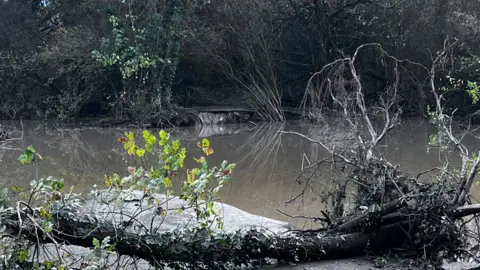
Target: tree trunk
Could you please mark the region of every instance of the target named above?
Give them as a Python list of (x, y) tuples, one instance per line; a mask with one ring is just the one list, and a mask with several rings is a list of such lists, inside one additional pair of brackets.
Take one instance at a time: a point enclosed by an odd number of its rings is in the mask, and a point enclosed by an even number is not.
[[(267, 258), (289, 261), (313, 261), (351, 257), (364, 254), (365, 250), (376, 251), (392, 248), (401, 247), (407, 238), (405, 232), (409, 231), (408, 224), (402, 225), (390, 225), (371, 232), (360, 232), (345, 234), (333, 233), (329, 234), (313, 232), (293, 232), (282, 235), (275, 235), (265, 231), (253, 230), (235, 234), (219, 233), (210, 234), (205, 229), (185, 230), (140, 235), (127, 231), (123, 226), (115, 226), (110, 222), (105, 222), (85, 219), (80, 220), (69, 217), (61, 218), (57, 217), (54, 221), (54, 226), (52, 234), (59, 242), (64, 242), (75, 246), (92, 247), (93, 238), (102, 239), (109, 237), (115, 242), (115, 251), (120, 255), (134, 256), (146, 260), (153, 266), (168, 265), (175, 263), (192, 267), (201, 266), (208, 268), (223, 265), (244, 263)], [(23, 218), (24, 222), (22, 228), (22, 234), (34, 242), (38, 239), (44, 243), (53, 241), (44, 235), (37, 235), (33, 223)], [(18, 215), (14, 213), (2, 221), (13, 235), (18, 234), (19, 228)]]

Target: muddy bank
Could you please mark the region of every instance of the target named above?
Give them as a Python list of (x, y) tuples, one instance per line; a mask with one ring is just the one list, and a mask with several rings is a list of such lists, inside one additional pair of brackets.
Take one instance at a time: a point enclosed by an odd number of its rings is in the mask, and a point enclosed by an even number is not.
[[(171, 127), (185, 127), (197, 125), (218, 125), (239, 124), (251, 122), (259, 122), (266, 121), (254, 110), (247, 107), (221, 106), (212, 106), (208, 107), (178, 108), (161, 115), (157, 118), (153, 119), (132, 119), (131, 117), (116, 115), (111, 115), (73, 118), (60, 120), (52, 118), (42, 120), (46, 122), (51, 122), (58, 126), (63, 128), (82, 127), (94, 127), (101, 128), (124, 127), (162, 128)], [(284, 113), (285, 121), (290, 120), (297, 120), (302, 118), (301, 112), (294, 108), (284, 108)]]

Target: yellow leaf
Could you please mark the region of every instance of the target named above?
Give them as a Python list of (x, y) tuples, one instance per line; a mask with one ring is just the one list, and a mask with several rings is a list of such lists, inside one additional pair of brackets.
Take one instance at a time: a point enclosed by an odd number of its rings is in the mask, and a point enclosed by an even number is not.
[(163, 183), (166, 188), (170, 188), (172, 187), (172, 183), (168, 177), (165, 177), (163, 181)]
[(194, 179), (194, 176), (193, 175), (189, 173), (188, 175), (187, 173), (187, 180), (189, 184), (193, 183)]
[(110, 176), (106, 175), (105, 176), (105, 183), (106, 187), (111, 187), (112, 185), (112, 180)]
[(44, 218), (48, 217), (47, 216), (46, 210), (42, 207), (40, 209), (40, 216)]
[(204, 159), (206, 158), (202, 157), (198, 159), (196, 158), (193, 159), (196, 161), (196, 162), (201, 164), (202, 163), (206, 160)]
[(214, 153), (214, 150), (211, 148), (205, 148), (203, 149), (205, 154), (208, 156)]

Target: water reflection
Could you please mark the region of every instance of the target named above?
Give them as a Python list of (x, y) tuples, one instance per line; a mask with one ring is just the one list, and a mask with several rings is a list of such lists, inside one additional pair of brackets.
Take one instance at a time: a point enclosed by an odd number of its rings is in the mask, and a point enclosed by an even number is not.
[[(209, 137), (215, 152), (208, 164), (218, 164), (224, 159), (239, 164), (231, 181), (221, 193), (221, 200), (251, 213), (287, 221), (292, 220), (276, 210), (298, 215), (317, 215), (324, 205), (311, 194), (304, 201), (289, 205), (284, 204), (301, 190), (302, 186), (295, 181), (301, 170), (313, 162), (328, 157), (328, 153), (322, 148), (296, 136), (278, 134), (280, 130), (296, 131), (317, 138), (328, 137), (337, 142), (350, 142), (344, 127), (340, 125), (318, 126), (295, 121), (282, 124), (257, 124), (232, 125), (221, 127), (198, 127), (178, 128), (171, 130), (172, 136), (181, 140), (190, 154), (186, 162), (186, 167), (196, 166), (191, 156), (197, 154), (195, 146), (197, 140), (202, 137)], [(105, 174), (119, 173), (125, 174), (127, 165), (139, 165), (136, 161), (126, 156), (122, 147), (116, 140), (123, 133), (124, 129), (116, 128), (60, 129), (48, 124), (29, 122), (24, 124), (24, 135), (16, 147), (25, 147), (31, 143), (43, 157), (37, 172), (30, 166), (21, 166), (17, 160), (19, 152), (11, 151), (1, 151), (0, 176), (0, 186), (26, 186), (35, 175), (44, 176), (51, 175), (66, 179), (67, 184), (74, 185), (81, 190), (85, 190), (94, 185), (102, 185)], [(419, 119), (404, 121), (401, 128), (393, 129), (382, 143), (381, 149), (389, 160), (414, 174), (439, 165), (439, 151), (427, 152), (426, 147), (430, 135), (434, 130)], [(329, 169), (314, 171), (312, 187), (313, 193), (332, 188), (330, 181), (323, 181), (329, 177)], [(479, 144), (474, 138), (466, 137), (465, 144), (475, 147)], [(452, 156), (448, 156), (451, 163), (459, 162)]]

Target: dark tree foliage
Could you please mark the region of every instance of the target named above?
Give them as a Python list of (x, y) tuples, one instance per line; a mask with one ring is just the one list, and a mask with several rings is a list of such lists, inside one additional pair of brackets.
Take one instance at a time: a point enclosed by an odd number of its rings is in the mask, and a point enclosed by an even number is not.
[[(225, 105), (248, 105), (261, 110), (262, 118), (275, 120), (282, 119), (281, 107), (297, 107), (303, 98), (307, 81), (314, 72), (333, 60), (351, 55), (358, 46), (367, 43), (379, 43), (397, 59), (408, 59), (428, 66), (448, 36), (461, 40), (457, 56), (477, 55), (480, 5), (477, 1), (459, 0), (261, 0), (214, 0), (208, 1), (192, 0), (130, 1), (99, 0), (74, 1), (56, 0), (43, 7), (39, 1), (0, 1), (0, 118), (48, 118), (57, 117), (64, 120), (82, 117), (111, 116), (141, 123), (157, 123), (171, 120), (180, 106)], [(138, 66), (135, 75), (128, 78), (122, 77), (122, 61), (106, 64), (93, 57), (91, 53), (98, 50), (106, 54), (115, 52), (102, 47), (106, 40), (112, 41), (117, 33), (111, 22), (112, 15), (118, 18), (129, 47), (143, 46), (142, 52), (163, 61), (157, 61), (154, 66)], [(416, 66), (406, 62), (400, 67), (406, 76), (402, 76), (399, 95), (405, 111), (420, 114), (433, 99), (425, 88), (427, 74)], [(357, 65), (365, 88), (367, 100), (375, 101), (392, 79), (391, 71), (373, 51), (359, 59)], [(449, 97), (452, 107), (458, 107), (468, 98), (460, 92)], [(476, 81), (476, 73), (462, 71), (454, 75), (461, 78)], [(449, 75), (459, 68), (458, 62), (445, 69)], [(145, 29), (145, 37), (142, 41), (135, 31)], [(463, 107), (463, 113), (471, 113), (475, 108)], [(149, 79), (143, 80), (146, 73)]]

